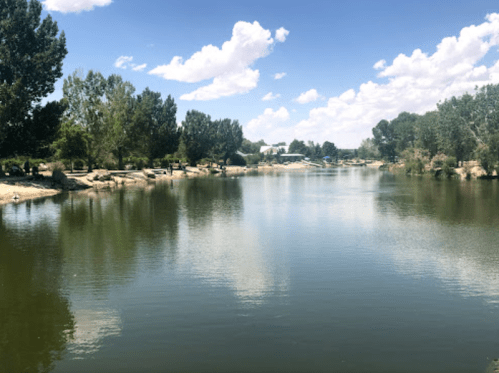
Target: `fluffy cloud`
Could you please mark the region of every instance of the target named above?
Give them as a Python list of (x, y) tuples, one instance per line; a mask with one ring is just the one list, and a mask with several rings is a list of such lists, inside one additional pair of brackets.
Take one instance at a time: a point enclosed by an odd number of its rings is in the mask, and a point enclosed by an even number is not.
[(115, 61), (114, 66), (118, 68), (126, 69), (129, 62), (130, 63), (133, 59), (133, 57), (131, 56), (121, 56)]
[[(240, 93), (245, 93), (257, 86), (259, 75), (258, 70), (253, 70), (249, 68), (255, 61), (269, 54), (275, 42), (269, 30), (263, 29), (257, 21), (251, 23), (240, 21), (234, 25), (231, 39), (223, 44), (221, 48), (211, 45), (205, 46), (199, 51), (194, 53), (185, 63), (181, 56), (175, 56), (168, 65), (162, 65), (150, 70), (149, 74), (156, 75), (168, 80), (174, 80), (182, 82), (194, 83), (209, 79), (214, 79), (212, 84), (202, 87), (191, 93), (183, 95), (180, 99), (189, 100), (209, 100)], [(241, 83), (236, 80), (242, 78)]]
[(276, 40), (280, 42), (284, 42), (285, 41), (287, 36), (289, 33), (290, 32), (282, 27), (277, 30), (276, 31), (275, 36)]
[(121, 56), (115, 61), (114, 65), (115, 67), (123, 69), (127, 69), (127, 67), (131, 67), (133, 71), (141, 71), (145, 69), (147, 65), (148, 64), (137, 65), (133, 63), (130, 62), (134, 60), (132, 56)]
[(190, 93), (182, 95), (179, 99), (188, 101), (197, 100), (203, 101), (216, 99), (221, 97), (230, 96), (240, 93), (244, 93), (248, 92), (256, 87), (259, 79), (259, 70), (252, 70), (248, 68), (241, 72), (238, 72), (226, 74), (214, 78), (213, 83), (207, 86), (204, 86)]
[(142, 71), (146, 68), (147, 64), (143, 63), (145, 64), (134, 66), (133, 65), (132, 70), (137, 71)]
[(315, 101), (320, 97), (316, 89), (312, 89), (306, 92), (302, 93), (301, 93), (299, 97), (295, 99), (295, 101), (301, 104), (303, 104)]
[(274, 93), (270, 92), (269, 93), (265, 95), (262, 99), (262, 101), (268, 101), (273, 100), (280, 97), (282, 95), (278, 94), (274, 95), (272, 94)]
[(318, 141), (329, 140), (342, 147), (358, 147), (362, 138), (372, 137), (371, 129), (382, 119), (392, 119), (404, 111), (422, 114), (427, 111), (436, 109), (436, 103), (441, 100), (468, 92), (473, 93), (475, 86), (499, 83), (499, 61), (494, 62), (490, 67), (479, 63), (492, 48), (495, 52), (499, 43), (499, 14), (489, 14), (483, 24), (463, 28), (458, 37), (454, 36), (445, 38), (438, 44), (436, 52), (430, 55), (419, 49), (414, 50), (410, 56), (399, 54), (389, 66), (383, 59), (372, 66), (380, 71), (378, 77), (387, 78), (388, 82), (378, 83), (370, 81), (361, 85), (357, 91), (350, 89), (339, 96), (330, 98), (325, 106), (312, 109), (309, 113), (309, 118), (298, 123), (293, 129), (298, 138)]
[(259, 115), (257, 118), (250, 120), (244, 128), (245, 137), (252, 139), (255, 141), (264, 138), (268, 141), (273, 142), (277, 142), (289, 138), (289, 129), (286, 125), (290, 118), (288, 110), (284, 107), (281, 107), (276, 111), (270, 108), (265, 109), (263, 114)]
[(93, 10), (94, 7), (99, 6), (99, 7), (106, 6), (112, 3), (112, 0), (76, 0), (72, 1), (64, 0), (46, 0), (41, 2), (48, 11), (55, 11), (65, 13), (70, 13), (75, 12), (88, 11)]
[(284, 71), (283, 73), (277, 73), (274, 75), (274, 79), (277, 80), (281, 79), (287, 75)]

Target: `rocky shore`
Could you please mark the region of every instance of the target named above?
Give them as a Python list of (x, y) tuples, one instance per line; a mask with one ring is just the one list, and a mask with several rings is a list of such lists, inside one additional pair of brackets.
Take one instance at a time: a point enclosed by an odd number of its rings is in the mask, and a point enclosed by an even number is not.
[(185, 170), (175, 170), (171, 173), (166, 169), (148, 169), (137, 171), (119, 171), (95, 170), (91, 173), (81, 172), (83, 173), (42, 172), (43, 178), (36, 179), (32, 176), (14, 177), (8, 177), (0, 178), (0, 204), (20, 202), (32, 199), (46, 197), (69, 191), (80, 191), (92, 189), (113, 189), (128, 186), (146, 186), (158, 182), (179, 179), (213, 176), (232, 176), (244, 174), (250, 172), (258, 172), (262, 173), (289, 170), (297, 170), (311, 167), (300, 163), (294, 163), (287, 165), (267, 165), (255, 167), (235, 166), (227, 166), (223, 172), (219, 169), (203, 167), (185, 167)]

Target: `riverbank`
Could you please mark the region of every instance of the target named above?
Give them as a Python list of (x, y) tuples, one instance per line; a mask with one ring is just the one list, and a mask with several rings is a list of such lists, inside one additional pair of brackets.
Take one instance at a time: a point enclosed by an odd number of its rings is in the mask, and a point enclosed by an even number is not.
[[(48, 171), (40, 173), (44, 178), (36, 181), (33, 176), (15, 177), (7, 177), (0, 179), (0, 205), (19, 202), (56, 195), (68, 191), (80, 191), (92, 189), (114, 189), (126, 186), (146, 186), (153, 183), (179, 179), (213, 176), (221, 176), (223, 172), (219, 169), (200, 167), (186, 167), (185, 170), (175, 170), (171, 173), (166, 169), (149, 169), (138, 171), (119, 171), (95, 170), (91, 173), (84, 172), (78, 173), (60, 173), (54, 176)], [(223, 174), (230, 177), (251, 172), (260, 172), (264, 173), (305, 169), (312, 167), (298, 162), (286, 165), (267, 165), (255, 167), (235, 166), (226, 166)]]

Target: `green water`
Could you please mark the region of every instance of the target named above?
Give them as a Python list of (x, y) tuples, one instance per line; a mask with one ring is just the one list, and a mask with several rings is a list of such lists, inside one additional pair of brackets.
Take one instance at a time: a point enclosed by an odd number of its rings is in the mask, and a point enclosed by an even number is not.
[(491, 359), (499, 356), (499, 189), (497, 181), (455, 181), (400, 177), (370, 169), (330, 169), (243, 177), (183, 180), (144, 189), (69, 194), (0, 207), (0, 372), (466, 372), (483, 372)]

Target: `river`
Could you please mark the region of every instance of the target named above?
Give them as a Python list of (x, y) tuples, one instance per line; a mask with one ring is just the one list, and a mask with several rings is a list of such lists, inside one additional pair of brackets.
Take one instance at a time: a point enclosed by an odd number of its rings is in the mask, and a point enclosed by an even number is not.
[(492, 358), (499, 357), (499, 187), (497, 181), (460, 181), (398, 176), (372, 169), (340, 168), (224, 178), (210, 178), (172, 181), (147, 188), (72, 194), (0, 206), (0, 372), (311, 372), (483, 372)]

